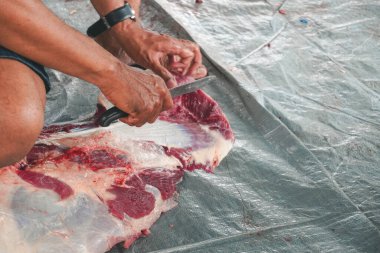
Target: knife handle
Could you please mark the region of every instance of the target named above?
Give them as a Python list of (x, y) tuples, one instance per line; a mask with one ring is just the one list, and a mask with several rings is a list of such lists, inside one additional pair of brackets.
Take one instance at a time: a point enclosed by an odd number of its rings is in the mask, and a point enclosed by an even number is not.
[(124, 117), (127, 117), (129, 114), (123, 111), (116, 107), (112, 107), (103, 113), (99, 119), (98, 124), (103, 127), (107, 127), (114, 121)]
[[(109, 109), (102, 114), (98, 121), (99, 125), (103, 127), (107, 127), (113, 122), (119, 119), (124, 117), (128, 117), (129, 114), (123, 111), (116, 107), (113, 107)], [(147, 70), (145, 68), (137, 64), (132, 64), (131, 67), (138, 68), (143, 70)]]

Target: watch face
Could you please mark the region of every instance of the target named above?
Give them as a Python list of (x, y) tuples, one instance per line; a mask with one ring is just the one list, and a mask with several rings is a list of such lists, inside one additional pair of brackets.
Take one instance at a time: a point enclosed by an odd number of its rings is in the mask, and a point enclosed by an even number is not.
[(135, 13), (136, 15), (135, 9), (134, 11), (131, 7), (131, 11), (132, 15), (131, 19), (135, 19)]

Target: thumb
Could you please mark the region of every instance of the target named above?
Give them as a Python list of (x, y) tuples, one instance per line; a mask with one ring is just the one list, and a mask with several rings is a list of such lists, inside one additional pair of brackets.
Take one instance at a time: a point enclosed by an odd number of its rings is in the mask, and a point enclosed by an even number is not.
[(163, 78), (166, 83), (166, 84), (168, 88), (172, 88), (178, 85), (174, 77), (171, 72), (159, 63), (156, 63), (154, 68), (153, 71), (162, 78)]

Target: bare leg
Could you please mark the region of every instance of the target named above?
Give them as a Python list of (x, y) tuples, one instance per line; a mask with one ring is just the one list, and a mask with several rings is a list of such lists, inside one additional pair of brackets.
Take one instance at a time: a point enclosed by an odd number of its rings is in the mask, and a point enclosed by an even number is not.
[(21, 160), (30, 150), (38, 137), (43, 126), (45, 101), (46, 100), (44, 83), (38, 75), (27, 66), (17, 61), (8, 59), (0, 59), (0, 168), (12, 164)]

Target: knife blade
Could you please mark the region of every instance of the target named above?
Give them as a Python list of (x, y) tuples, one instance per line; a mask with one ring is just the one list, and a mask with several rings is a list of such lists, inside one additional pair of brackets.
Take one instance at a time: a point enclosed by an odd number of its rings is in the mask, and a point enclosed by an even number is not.
[[(171, 94), (172, 98), (193, 92), (209, 84), (215, 83), (217, 77), (213, 76), (208, 76), (203, 78), (202, 78), (190, 83), (184, 85), (178, 86), (169, 90), (170, 94)], [(109, 126), (111, 123), (118, 119), (123, 118), (128, 116), (128, 113), (125, 112), (116, 107), (112, 107), (103, 113), (100, 117), (98, 122), (100, 126), (105, 127)]]

